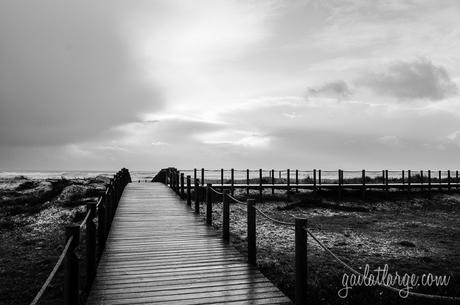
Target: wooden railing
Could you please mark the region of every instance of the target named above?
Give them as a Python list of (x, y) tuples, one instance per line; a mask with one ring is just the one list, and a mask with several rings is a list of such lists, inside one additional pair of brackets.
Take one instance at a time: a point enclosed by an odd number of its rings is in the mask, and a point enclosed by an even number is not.
[(208, 183), (212, 183), (216, 189), (229, 188), (233, 197), (235, 189), (245, 189), (248, 196), (251, 190), (257, 190), (259, 194), (259, 200), (263, 199), (262, 194), (264, 189), (270, 189), (273, 195), (276, 189), (289, 191), (310, 190), (315, 192), (326, 190), (335, 190), (341, 200), (344, 189), (361, 191), (362, 197), (365, 197), (367, 190), (382, 190), (389, 191), (393, 189), (402, 190), (410, 193), (415, 190), (425, 190), (429, 196), (434, 189), (447, 190), (458, 189), (460, 185), (459, 170), (422, 170), (418, 171), (408, 170), (373, 170), (345, 171), (340, 169), (335, 171), (315, 169), (309, 170), (288, 169), (284, 170), (265, 170), (261, 169), (255, 170), (237, 170), (233, 169), (207, 170), (203, 168), (199, 170), (195, 168), (191, 170), (168, 170), (166, 183), (177, 184), (178, 187), (183, 188), (182, 183), (186, 176), (190, 176), (193, 181), (199, 180), (199, 185), (203, 187)]
[[(39, 304), (40, 300), (62, 264), (64, 263), (64, 280), (63, 284), (64, 300), (64, 305), (78, 305), (80, 301), (80, 282), (81, 274), (79, 268), (79, 259), (75, 252), (79, 246), (80, 242), (81, 230), (86, 226), (86, 249), (85, 253), (86, 273), (84, 291), (89, 292), (92, 283), (96, 275), (96, 268), (103, 252), (112, 221), (114, 216), (123, 191), (126, 185), (132, 181), (128, 170), (124, 168), (114, 175), (106, 189), (103, 195), (99, 197), (97, 203), (88, 203), (86, 207), (87, 209), (85, 219), (78, 225), (69, 225), (65, 227), (65, 234), (66, 242), (63, 250), (58, 260), (49, 276), (31, 303), (31, 305)], [(97, 227), (94, 219), (97, 218)]]

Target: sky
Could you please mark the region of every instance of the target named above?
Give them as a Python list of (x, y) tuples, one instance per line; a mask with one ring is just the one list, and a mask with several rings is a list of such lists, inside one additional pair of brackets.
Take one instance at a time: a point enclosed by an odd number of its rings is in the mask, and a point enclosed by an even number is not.
[(460, 2), (456, 0), (333, 0), (277, 1), (185, 0), (121, 1), (1, 0), (0, 5), (0, 170), (115, 170), (121, 167), (139, 170), (157, 169), (172, 166), (180, 168), (222, 168), (375, 169), (460, 169)]

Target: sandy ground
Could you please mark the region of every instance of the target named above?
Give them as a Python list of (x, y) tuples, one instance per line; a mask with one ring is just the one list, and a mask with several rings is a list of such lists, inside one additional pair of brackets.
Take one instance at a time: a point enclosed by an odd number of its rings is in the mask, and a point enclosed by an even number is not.
[[(89, 202), (95, 202), (100, 194), (105, 188), (106, 178), (77, 179), (73, 180), (53, 179), (38, 180), (21, 177), (7, 179), (0, 179), (0, 304), (29, 304), (37, 293), (55, 264), (62, 250), (64, 241), (64, 227), (68, 224), (80, 222), (85, 214), (85, 204)], [(41, 304), (62, 304), (62, 272), (59, 272), (56, 279), (51, 284)], [(80, 270), (84, 270), (83, 265)]]

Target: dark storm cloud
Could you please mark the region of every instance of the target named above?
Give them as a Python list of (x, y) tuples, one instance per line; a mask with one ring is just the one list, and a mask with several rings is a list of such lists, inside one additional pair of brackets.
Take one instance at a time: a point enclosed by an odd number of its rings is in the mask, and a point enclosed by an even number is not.
[(368, 87), (378, 94), (395, 97), (399, 99), (409, 100), (424, 99), (435, 101), (457, 94), (458, 90), (457, 86), (451, 79), (448, 73), (444, 67), (435, 65), (426, 59), (420, 59), (410, 62), (398, 62), (390, 64), (385, 72), (377, 73), (370, 73), (358, 82), (361, 85)]
[(18, 145), (55, 144), (62, 144), (90, 138), (98, 133), (115, 125), (136, 120), (138, 114), (147, 110), (153, 110), (161, 106), (159, 94), (142, 76), (139, 68), (131, 57), (122, 35), (120, 8), (114, 2), (111, 6), (90, 2), (32, 1), (1, 1), (0, 9), (0, 144)]
[(347, 84), (347, 83), (341, 80), (329, 82), (319, 87), (315, 88), (308, 88), (308, 96), (323, 97), (334, 98), (342, 100), (348, 98), (352, 93)]

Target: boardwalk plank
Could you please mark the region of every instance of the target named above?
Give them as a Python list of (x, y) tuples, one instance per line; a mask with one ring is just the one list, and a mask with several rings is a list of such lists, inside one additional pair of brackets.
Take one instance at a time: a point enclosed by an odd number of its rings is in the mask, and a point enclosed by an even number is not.
[(120, 201), (94, 283), (88, 299), (88, 304), (269, 304), (291, 304), (288, 298), (255, 268), (247, 264), (246, 259), (231, 246), (224, 242), (213, 229), (204, 225), (202, 218), (196, 215), (166, 186), (156, 183), (132, 184), (127, 185)]

